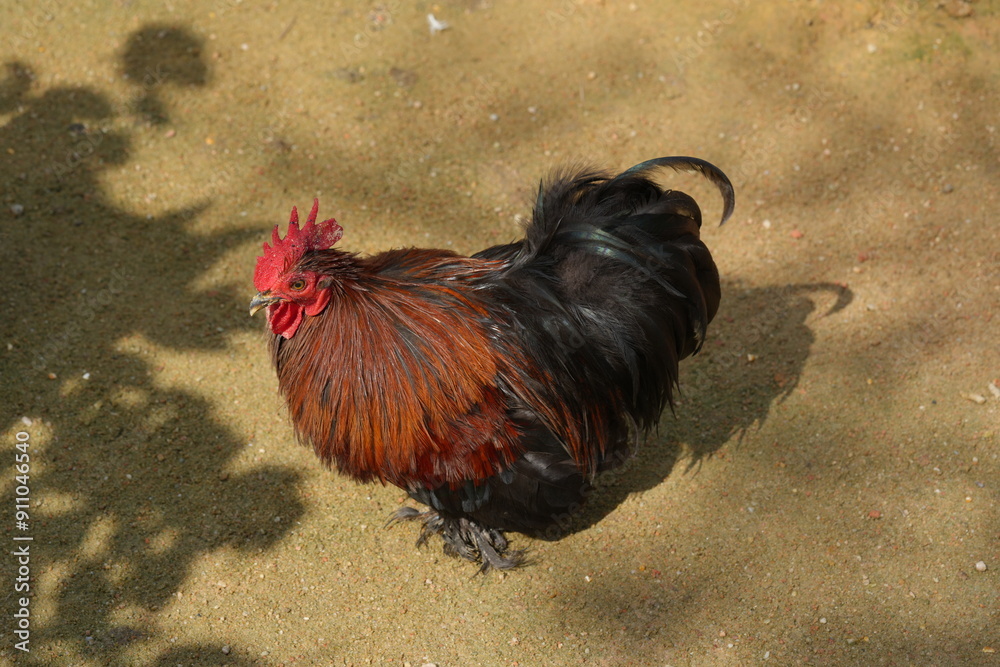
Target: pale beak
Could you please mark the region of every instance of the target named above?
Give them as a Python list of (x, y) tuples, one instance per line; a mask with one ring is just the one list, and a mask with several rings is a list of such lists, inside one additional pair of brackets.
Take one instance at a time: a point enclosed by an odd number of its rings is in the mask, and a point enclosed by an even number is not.
[(270, 295), (267, 291), (262, 293), (258, 293), (252, 300), (250, 304), (249, 311), (251, 316), (255, 315), (260, 310), (272, 304), (279, 302), (281, 298)]

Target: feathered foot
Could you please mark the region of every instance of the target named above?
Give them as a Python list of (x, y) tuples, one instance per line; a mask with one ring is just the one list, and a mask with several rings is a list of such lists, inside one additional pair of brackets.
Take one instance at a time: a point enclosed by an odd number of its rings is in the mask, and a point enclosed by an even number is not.
[(444, 540), (443, 550), (445, 554), (481, 564), (478, 573), (487, 573), (490, 569), (509, 570), (525, 563), (525, 555), (523, 550), (508, 550), (508, 541), (500, 530), (483, 527), (472, 519), (443, 516), (434, 510), (422, 512), (410, 507), (402, 507), (391, 515), (386, 527), (405, 520), (420, 520), (423, 525), (416, 543), (418, 547), (424, 545), (432, 535), (437, 534)]

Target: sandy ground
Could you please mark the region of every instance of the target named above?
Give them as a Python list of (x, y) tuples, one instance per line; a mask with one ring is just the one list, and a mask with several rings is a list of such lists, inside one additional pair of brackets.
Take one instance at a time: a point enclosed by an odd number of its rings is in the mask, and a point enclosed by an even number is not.
[[(30, 665), (748, 665), (999, 665), (1000, 652), (1000, 403), (988, 386), (1000, 383), (1000, 255), (998, 161), (1000, 1), (978, 0), (967, 17), (960, 3), (705, 0), (700, 3), (593, 0), (340, 3), (247, 0), (63, 2), (0, 4), (0, 255), (4, 274), (2, 331), (0, 662)], [(293, 437), (262, 342), (260, 321), (246, 316), (255, 257), (271, 226), (316, 196), (345, 227), (344, 247), (368, 252), (400, 245), (447, 246), (466, 253), (516, 236), (538, 179), (559, 165), (583, 161), (616, 168), (670, 153), (700, 156), (728, 171), (737, 186), (737, 213), (729, 225), (704, 230), (724, 277), (723, 305), (703, 353), (683, 366), (683, 401), (625, 470), (604, 481), (587, 518), (593, 525), (553, 544), (512, 536), (533, 555), (534, 565), (507, 576), (471, 577), (475, 568), (414, 545), (414, 526), (382, 527), (403, 496), (394, 488), (361, 486), (325, 469)], [(697, 197), (711, 220), (721, 212), (717, 194), (692, 177), (664, 176)], [(15, 648), (21, 585), (29, 591), (30, 654)], [(29, 479), (16, 478), (17, 438), (28, 439)], [(26, 527), (16, 525), (15, 505), (26, 480), (30, 497)], [(425, 16), (431, 11), (451, 28), (431, 36)], [(12, 553), (28, 546), (28, 576)]]

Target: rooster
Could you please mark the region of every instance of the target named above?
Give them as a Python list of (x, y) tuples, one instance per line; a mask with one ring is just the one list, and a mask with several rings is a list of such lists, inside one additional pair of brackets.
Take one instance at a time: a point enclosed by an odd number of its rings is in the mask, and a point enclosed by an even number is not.
[(512, 568), (524, 562), (524, 552), (509, 547), (505, 530), (553, 539), (586, 499), (594, 476), (629, 459), (640, 436), (655, 426), (672, 397), (680, 360), (698, 351), (720, 302), (719, 275), (709, 251), (700, 239), (701, 211), (690, 195), (660, 188), (649, 176), (658, 167), (701, 173), (718, 187), (724, 200), (723, 223), (732, 213), (735, 200), (730, 180), (714, 165), (692, 157), (666, 157), (646, 161), (616, 176), (592, 170), (559, 173), (542, 185), (523, 239), (465, 257), (444, 249), (396, 249), (365, 257), (332, 247), (343, 235), (335, 219), (317, 222), (318, 199), (301, 229), (294, 206), (284, 239), (276, 226), (256, 265), (250, 314), (266, 309), (271, 358), (296, 431), (323, 462), (360, 481), (397, 485), (427, 510), (402, 507), (389, 521), (415, 519), (422, 523), (418, 546), (437, 533), (443, 538), (445, 552), (480, 564), (480, 570)]

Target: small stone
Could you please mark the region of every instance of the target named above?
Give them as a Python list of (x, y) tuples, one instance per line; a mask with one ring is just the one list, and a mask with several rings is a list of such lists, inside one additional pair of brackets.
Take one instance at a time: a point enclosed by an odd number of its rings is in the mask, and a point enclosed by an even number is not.
[(228, 655), (231, 653), (231, 647), (228, 645), (224, 645), (221, 650), (223, 654)]
[(972, 393), (966, 393), (964, 392), (960, 395), (964, 398), (968, 400), (978, 404), (982, 404), (986, 402), (986, 398), (980, 394)]
[(406, 88), (411, 87), (417, 83), (418, 79), (418, 74), (414, 71), (396, 67), (392, 67), (389, 71), (389, 75), (393, 78), (397, 85), (397, 86)]
[(796, 239), (800, 239), (804, 237), (804, 233), (801, 231), (797, 229), (790, 231), (790, 234), (791, 238)]
[(23, 214), (24, 210), (24, 206), (20, 204), (10, 204), (9, 208), (12, 214), (17, 217)]
[(966, 18), (972, 15), (973, 11), (971, 3), (967, 0), (948, 0), (941, 5), (950, 16), (954, 18)]
[(978, 561), (975, 565), (976, 570), (980, 572), (984, 572), (988, 569), (987, 564), (983, 561)]
[(347, 82), (350, 83), (355, 83), (364, 79), (364, 75), (359, 69), (353, 68), (339, 68), (332, 71), (332, 76)]
[(882, 516), (881, 512), (877, 510), (873, 510), (868, 513), (868, 517), (871, 519), (880, 519)]
[(941, 188), (941, 192), (947, 194), (952, 193), (954, 190), (954, 186), (951, 184), (946, 184)]

